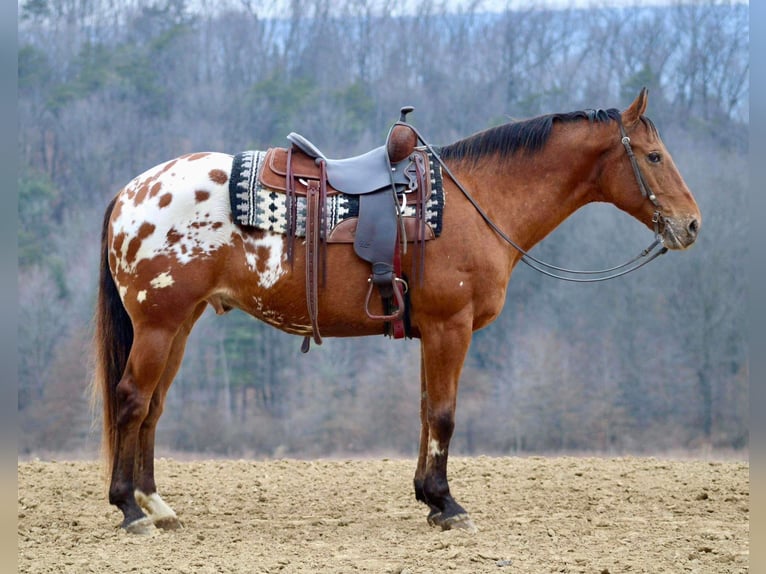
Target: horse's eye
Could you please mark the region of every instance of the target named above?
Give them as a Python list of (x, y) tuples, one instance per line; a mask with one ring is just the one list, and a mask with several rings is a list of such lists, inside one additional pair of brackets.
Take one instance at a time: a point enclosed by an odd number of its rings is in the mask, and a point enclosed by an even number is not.
[(662, 155), (658, 152), (652, 152), (648, 154), (647, 159), (652, 163), (659, 163), (662, 159)]

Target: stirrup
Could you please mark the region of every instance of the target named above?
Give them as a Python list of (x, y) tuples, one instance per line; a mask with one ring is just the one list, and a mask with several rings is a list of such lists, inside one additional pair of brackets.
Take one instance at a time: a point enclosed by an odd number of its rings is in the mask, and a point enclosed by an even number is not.
[(369, 307), (374, 286), (372, 274), (367, 281), (369, 285), (365, 300), (365, 312), (370, 319), (380, 321), (394, 321), (401, 318), (405, 309), (405, 305), (402, 293), (397, 283), (403, 285), (405, 291), (409, 288), (406, 281), (398, 277), (393, 277), (392, 288), (398, 309), (393, 314), (387, 315), (375, 315), (370, 312)]

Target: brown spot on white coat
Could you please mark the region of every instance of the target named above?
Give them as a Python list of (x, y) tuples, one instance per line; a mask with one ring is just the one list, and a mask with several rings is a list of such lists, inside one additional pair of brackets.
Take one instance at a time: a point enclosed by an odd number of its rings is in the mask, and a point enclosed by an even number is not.
[(210, 180), (220, 185), (224, 185), (228, 180), (228, 176), (223, 170), (217, 169), (212, 169), (209, 173)]
[(155, 229), (155, 225), (145, 221), (140, 227), (136, 236), (129, 242), (125, 258), (126, 262), (131, 263), (134, 261), (144, 239), (145, 239), (153, 233)]
[(172, 199), (172, 194), (168, 193), (165, 193), (160, 197), (159, 202), (159, 208), (163, 208), (167, 206), (171, 203)]

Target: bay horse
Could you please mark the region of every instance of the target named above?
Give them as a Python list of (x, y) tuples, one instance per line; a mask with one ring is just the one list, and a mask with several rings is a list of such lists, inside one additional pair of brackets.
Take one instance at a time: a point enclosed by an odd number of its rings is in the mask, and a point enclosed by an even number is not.
[[(490, 128), (438, 149), (445, 168), (443, 234), (427, 244), (423, 279), (410, 286), (412, 335), (421, 342), (421, 426), (419, 452), (414, 478), (415, 498), (429, 507), (428, 523), (443, 529), (475, 527), (468, 514), (452, 496), (447, 479), (448, 451), (454, 427), (459, 379), (473, 332), (490, 324), (502, 310), (511, 273), (522, 257), (495, 229), (501, 230), (528, 251), (577, 209), (591, 202), (609, 202), (653, 229), (669, 249), (684, 250), (696, 240), (701, 222), (700, 211), (652, 122), (644, 114), (649, 99), (644, 88), (627, 109), (589, 110), (547, 115)], [(304, 336), (311, 334), (301, 248), (295, 248), (295, 266), (286, 264), (286, 239), (280, 234), (238, 227), (232, 217), (227, 188), (233, 156), (212, 152), (185, 155), (152, 168), (131, 181), (109, 203), (103, 222), (100, 274), (94, 338), (96, 365), (93, 383), (94, 398), (103, 404), (103, 450), (110, 474), (109, 501), (123, 512), (122, 528), (133, 534), (180, 527), (179, 518), (157, 491), (154, 474), (155, 431), (167, 393), (180, 366), (189, 332), (208, 305), (220, 315), (235, 307), (286, 332)], [(381, 335), (384, 327), (363, 313), (369, 268), (348, 245), (329, 245), (326, 254), (326, 283), (318, 295), (319, 322), (323, 335), (338, 337)], [(405, 269), (413, 256), (412, 248), (402, 258)]]

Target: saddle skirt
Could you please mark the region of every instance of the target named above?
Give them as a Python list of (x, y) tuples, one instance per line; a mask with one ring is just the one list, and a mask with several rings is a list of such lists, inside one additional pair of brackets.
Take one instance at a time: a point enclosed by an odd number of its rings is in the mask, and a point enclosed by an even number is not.
[[(288, 233), (288, 203), (286, 188), (288, 150), (284, 148), (271, 148), (266, 151), (242, 151), (233, 157), (229, 187), (230, 201), (233, 216), (237, 225), (282, 234)], [(353, 243), (359, 215), (360, 195), (356, 193), (345, 193), (332, 187), (332, 181), (328, 181), (326, 202), (324, 212), (328, 243)], [(428, 151), (420, 148), (413, 153), (421, 154), (431, 175), (426, 180), (428, 188), (425, 192), (425, 240), (433, 239), (441, 234), (444, 203), (441, 168)], [(308, 206), (306, 195), (309, 180), (319, 180), (319, 168), (312, 159), (302, 153), (294, 151), (291, 155), (297, 217), (294, 223), (295, 237), (306, 237)], [(409, 241), (416, 240), (419, 223), (416, 218), (416, 193), (408, 194), (403, 211), (405, 231)], [(394, 182), (399, 190), (406, 190), (405, 180), (399, 174)], [(398, 172), (403, 174), (407, 165), (402, 165)], [(406, 160), (396, 165), (406, 164)]]

